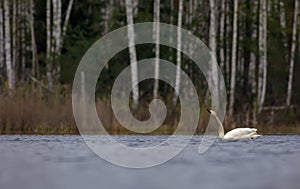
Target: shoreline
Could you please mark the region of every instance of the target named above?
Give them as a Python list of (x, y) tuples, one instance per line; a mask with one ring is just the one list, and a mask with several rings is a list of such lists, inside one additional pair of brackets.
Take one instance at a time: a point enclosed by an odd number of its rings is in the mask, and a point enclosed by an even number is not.
[[(0, 135), (80, 135), (79, 131), (75, 128), (54, 129), (46, 128), (40, 128), (38, 129), (29, 129), (25, 131), (17, 130), (0, 130)], [(254, 127), (258, 129), (258, 133), (262, 135), (300, 135), (300, 125), (294, 125), (292, 126), (276, 126), (276, 128), (270, 126), (264, 127), (260, 126)], [(167, 129), (152, 131), (154, 132), (144, 134), (131, 132), (126, 129), (122, 129), (118, 130), (110, 131), (112, 130), (107, 130), (106, 129), (107, 133), (100, 133), (95, 135), (107, 135), (105, 134), (114, 135), (143, 135), (147, 136), (152, 135), (172, 135), (173, 133), (173, 129), (165, 130)], [(204, 132), (201, 132), (197, 131), (193, 134), (199, 136), (204, 135)], [(183, 131), (184, 132), (179, 132), (179, 135), (185, 135), (187, 134)], [(94, 135), (93, 132), (91, 132), (91, 135)], [(228, 132), (227, 128), (225, 132)]]

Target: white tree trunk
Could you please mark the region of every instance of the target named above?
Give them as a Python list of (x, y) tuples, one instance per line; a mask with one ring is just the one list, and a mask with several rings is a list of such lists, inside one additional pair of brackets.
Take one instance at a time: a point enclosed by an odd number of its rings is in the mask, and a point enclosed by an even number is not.
[(37, 59), (37, 49), (35, 37), (34, 20), (34, 8), (35, 10), (34, 1), (32, 0), (30, 0), (30, 6), (29, 19), (31, 38), (31, 45), (32, 61), (32, 74), (34, 77), (36, 73)]
[[(230, 44), (229, 39), (230, 33), (232, 30), (231, 26), (230, 17), (227, 13), (225, 16), (225, 20), (226, 26), (225, 28), (227, 36), (226, 35), (225, 44), (225, 48), (226, 46), (225, 52), (226, 56), (225, 57), (225, 81), (227, 85), (230, 85), (230, 63), (231, 65), (230, 58), (230, 50), (232, 47)], [(226, 0), (225, 5), (226, 12), (230, 12), (231, 11), (231, 7), (229, 1), (228, 3)]]
[(133, 16), (137, 16), (138, 12), (138, 4), (139, 4), (138, 0), (132, 0), (132, 4)]
[(12, 7), (13, 12), (12, 13), (12, 65), (13, 69), (16, 68), (16, 63), (17, 55), (16, 57), (17, 51), (16, 43), (17, 41), (17, 14), (16, 16), (17, 12), (17, 5), (16, 0), (13, 0), (12, 3), (13, 6)]
[(139, 100), (139, 90), (138, 85), (139, 84), (135, 85), (137, 83), (138, 79), (137, 64), (132, 64), (137, 62), (136, 52), (135, 45), (135, 37), (133, 23), (134, 25), (133, 18), (133, 7), (132, 0), (126, 0), (126, 16), (128, 25), (127, 36), (128, 34), (129, 51), (131, 67), (131, 76), (133, 92), (133, 100), (135, 108), (139, 107), (138, 106)]
[(54, 11), (55, 13), (55, 53), (57, 56), (60, 55), (60, 48), (62, 33), (62, 25), (61, 27), (62, 19), (62, 15), (61, 11), (62, 7), (61, 0), (53, 0), (53, 2), (56, 2), (56, 8), (55, 6), (56, 10)]
[[(3, 11), (2, 2), (0, 5), (0, 77), (1, 77), (3, 73), (2, 72), (4, 68), (4, 47), (3, 49), (4, 45), (3, 26), (4, 26), (3, 19)], [(0, 86), (1, 88), (1, 83)]]
[[(282, 29), (285, 30), (286, 28), (286, 16), (285, 12), (284, 3), (282, 0), (279, 0), (279, 4), (280, 18), (280, 24)], [(283, 32), (284, 36), (286, 36), (286, 34), (287, 33)]]
[[(284, 49), (287, 50), (288, 46), (288, 44), (286, 32), (286, 17), (284, 5), (283, 1), (279, 0), (279, 4), (280, 16), (280, 22), (282, 34), (283, 39)], [(286, 63), (288, 63), (288, 56), (286, 52), (285, 59)]]
[[(209, 0), (210, 18), (209, 37), (209, 46), (211, 53), (211, 54), (213, 57), (210, 58), (216, 57), (217, 52), (216, 51), (216, 13), (215, 0)], [(212, 62), (215, 60), (212, 60), (214, 59), (210, 60), (210, 65), (209, 82), (211, 81), (213, 85), (213, 94), (215, 95), (219, 95), (218, 84), (218, 73), (217, 66), (216, 62)], [(217, 102), (216, 102), (217, 104), (219, 103)]]
[(214, 57), (215, 55), (216, 57), (216, 28), (215, 23), (216, 25), (215, 12), (215, 3), (214, 1), (216, 0), (209, 0), (210, 12), (210, 19), (209, 36), (209, 46), (210, 50)]
[[(51, 45), (51, 49), (52, 57), (55, 57), (53, 58), (55, 61), (56, 51), (56, 46), (57, 40), (56, 42), (57, 34), (57, 15), (58, 17), (57, 10), (57, 1), (59, 0), (52, 0), (52, 27), (51, 31), (52, 33), (52, 38), (54, 39), (51, 39), (52, 44)], [(54, 67), (53, 68), (54, 70)]]
[[(173, 26), (174, 18), (173, 14), (174, 10), (174, 0), (170, 0), (170, 24), (172, 24)], [(170, 47), (169, 50), (170, 48), (169, 53), (169, 61), (172, 61), (173, 57), (172, 56), (172, 50)], [(169, 42), (172, 43), (173, 41), (172, 35), (170, 35), (169, 38)], [(170, 33), (171, 33), (173, 32), (170, 26)]]
[(28, 20), (30, 9), (30, 4), (29, 0), (25, 1), (24, 2), (24, 16), (25, 14), (24, 20), (25, 36), (25, 62), (27, 63), (29, 61), (28, 58), (28, 52), (32, 51), (31, 50), (31, 45), (32, 44), (28, 43), (28, 37), (30, 37), (30, 26)]
[(220, 12), (221, 10), (220, 26), (220, 44), (221, 42), (220, 47), (220, 66), (222, 70), (224, 70), (225, 60), (225, 56), (224, 43), (225, 23), (225, 0), (221, 0), (221, 8)]
[(19, 6), (20, 10), (20, 15), (23, 19), (21, 19), (20, 24), (20, 40), (21, 54), (20, 52), (21, 59), (22, 75), (22, 79), (24, 79), (26, 70), (26, 25), (24, 21), (24, 18), (27, 16), (26, 13), (26, 6), (25, 2), (21, 2)]
[(194, 0), (193, 5), (194, 3), (193, 9), (194, 7), (193, 12), (196, 12), (198, 8), (199, 2), (199, 0)]
[(47, 74), (46, 72), (49, 89), (53, 87), (53, 80), (52, 71), (53, 67), (52, 54), (52, 31), (51, 14), (51, 1), (53, 0), (46, 0), (46, 27), (47, 39), (46, 44), (47, 42), (46, 52), (46, 56), (47, 62), (46, 60)]
[(108, 2), (104, 1), (106, 4), (106, 6), (101, 6), (100, 11), (100, 16), (102, 21), (101, 24), (103, 25), (100, 25), (104, 28), (102, 34), (103, 35), (104, 35), (108, 32), (106, 31), (108, 27), (108, 24), (107, 16), (108, 8), (107, 3)]
[(68, 5), (65, 18), (64, 23), (62, 30), (62, 34), (61, 38), (62, 38), (59, 51), (61, 51), (63, 44), (64, 39), (67, 31), (67, 27), (69, 22), (69, 20), (71, 13), (74, 0), (70, 0), (68, 4)]
[(6, 67), (8, 82), (9, 89), (15, 89), (15, 76), (14, 69), (12, 64), (11, 49), (11, 39), (10, 13), (10, 0), (4, 0), (4, 34), (5, 52), (5, 57)]
[[(254, 98), (256, 95), (257, 84), (256, 81), (256, 67), (257, 57), (255, 52), (251, 50), (250, 55), (249, 71), (248, 73), (249, 81), (249, 85), (251, 88), (251, 95), (253, 99), (252, 100), (252, 124), (253, 126), (257, 125), (257, 120), (256, 116), (257, 112), (257, 103), (256, 98)], [(252, 6), (253, 6), (252, 10), (253, 10), (252, 14), (254, 15), (252, 18), (252, 20), (257, 20), (258, 4), (258, 2), (257, 1), (253, 1)], [(258, 41), (257, 38), (257, 23), (255, 22), (253, 23), (252, 24), (252, 32), (251, 36), (252, 40), (254, 40)]]
[(52, 88), (54, 81), (57, 81), (61, 71), (61, 68), (58, 59), (61, 54), (61, 51), (63, 46), (64, 38), (66, 34), (69, 21), (74, 1), (75, 0), (69, 0), (66, 12), (64, 21), (62, 26), (63, 17), (62, 19), (62, 0), (47, 0), (46, 5), (46, 19), (47, 41), (46, 54), (47, 64), (47, 79), (49, 88)]
[(109, 27), (109, 21), (112, 14), (114, 4), (114, 0), (109, 0), (109, 2), (106, 2), (106, 6), (104, 12), (105, 16), (103, 17), (106, 17), (102, 20), (104, 20), (104, 33), (105, 35), (108, 31)]
[(194, 11), (193, 6), (193, 0), (189, 0), (189, 23), (188, 21), (190, 29), (192, 29), (192, 25), (193, 15), (193, 9)]
[(178, 21), (177, 38), (177, 56), (176, 60), (177, 64), (176, 75), (175, 86), (175, 90), (173, 98), (173, 107), (175, 107), (177, 102), (178, 96), (177, 92), (175, 91), (179, 91), (180, 86), (181, 74), (180, 76), (181, 64), (181, 58), (182, 40), (182, 32), (181, 34), (182, 20), (183, 4), (183, 0), (179, 0), (179, 4)]
[[(192, 35), (193, 32), (195, 32), (195, 26), (193, 26), (192, 21), (193, 23), (194, 13), (195, 7), (194, 7), (195, 5), (193, 1), (194, 0), (189, 0), (189, 14), (188, 18), (189, 17), (188, 21), (189, 31), (189, 35)], [(187, 71), (191, 78), (193, 78), (193, 72), (191, 64), (192, 66), (192, 63), (193, 65), (192, 60), (189, 59), (186, 66), (187, 66)], [(188, 45), (188, 51), (190, 55), (193, 55), (194, 53), (194, 47), (195, 43), (191, 42), (189, 42)]]
[(267, 5), (266, 0), (260, 0), (259, 22), (259, 57), (258, 84), (258, 113), (260, 113), (262, 109), (264, 103), (266, 91), (267, 77)]
[(237, 41), (237, 33), (238, 15), (238, 0), (234, 0), (234, 12), (233, 25), (233, 29), (232, 48), (232, 54), (231, 71), (230, 90), (229, 109), (229, 117), (232, 117), (233, 113), (234, 105), (235, 97), (234, 99), (235, 93), (236, 75), (236, 59)]
[[(250, 61), (248, 77), (249, 77), (249, 84), (251, 87), (251, 91), (253, 96), (256, 92), (256, 71), (256, 54), (252, 51), (250, 55)], [(252, 34), (251, 38), (254, 40), (258, 39), (257, 38), (257, 27), (255, 23), (253, 23), (252, 28)], [(257, 1), (254, 1), (253, 4), (253, 14), (256, 15), (256, 13), (258, 10), (258, 5)], [(258, 17), (254, 16), (253, 20), (256, 20), (257, 18)]]
[(159, 26), (160, 18), (160, 0), (155, 0), (154, 3), (154, 23), (155, 47), (155, 58), (156, 56), (155, 63), (155, 67), (154, 76), (155, 80), (154, 85), (154, 94), (153, 92), (154, 98), (156, 98), (158, 97), (159, 83), (159, 67), (160, 49), (160, 24)]
[(52, 73), (53, 81), (56, 82), (58, 81), (58, 78), (60, 74), (60, 65), (58, 61), (58, 59), (60, 55), (60, 51), (62, 32), (62, 28), (61, 23), (62, 19), (61, 8), (61, 0), (52, 0), (52, 4), (53, 10), (52, 8), (53, 16), (52, 34), (53, 40), (52, 38), (53, 43), (51, 47), (52, 49), (52, 53), (53, 61), (52, 65), (53, 65), (52, 69)]
[(291, 105), (292, 89), (293, 76), (294, 68), (294, 62), (295, 54), (296, 44), (297, 30), (298, 16), (299, 8), (299, 4), (298, 0), (295, 0), (294, 11), (293, 25), (292, 36), (292, 40), (290, 54), (290, 61), (289, 74), (288, 85), (287, 92), (286, 105), (289, 106)]
[(236, 69), (236, 73), (240, 73), (238, 75), (239, 77), (236, 77), (236, 82), (237, 82), (241, 85), (239, 86), (244, 86), (244, 77), (240, 77), (242, 75), (244, 75), (244, 48), (242, 44), (240, 45), (238, 45), (239, 43), (244, 41), (244, 34), (245, 34), (242, 28), (246, 28), (245, 27), (246, 18), (246, 14), (245, 13), (241, 11), (238, 17), (239, 21), (238, 24), (238, 28), (241, 28), (238, 32), (237, 34), (238, 38), (237, 43), (238, 48), (237, 49), (238, 54), (236, 63), (237, 63)]

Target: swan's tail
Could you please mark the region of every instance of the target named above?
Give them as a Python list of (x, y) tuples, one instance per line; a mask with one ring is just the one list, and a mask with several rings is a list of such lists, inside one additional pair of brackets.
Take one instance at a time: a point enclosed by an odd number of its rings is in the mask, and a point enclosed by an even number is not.
[(252, 131), (257, 132), (257, 129), (255, 128), (251, 128)]

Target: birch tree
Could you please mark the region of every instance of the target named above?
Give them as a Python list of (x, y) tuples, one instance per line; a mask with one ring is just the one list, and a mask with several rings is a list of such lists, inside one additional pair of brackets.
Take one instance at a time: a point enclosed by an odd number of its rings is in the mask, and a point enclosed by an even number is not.
[(53, 37), (53, 51), (52, 55), (54, 59), (53, 75), (54, 77), (55, 83), (56, 81), (57, 83), (60, 72), (60, 67), (58, 59), (60, 55), (60, 47), (62, 39), (61, 40), (62, 34), (62, 25), (61, 27), (62, 20), (61, 5), (62, 7), (61, 0), (52, 0), (53, 10), (53, 27), (52, 31)]
[[(197, 6), (193, 4), (193, 0), (189, 0), (189, 12), (188, 21), (189, 31), (189, 35), (191, 35), (194, 31), (195, 33), (195, 28), (193, 27), (193, 23), (192, 25), (194, 15), (195, 7), (192, 6)], [(192, 60), (189, 59), (187, 67), (189, 73), (191, 78), (193, 77), (193, 73), (191, 63), (192, 65)], [(189, 42), (188, 49), (190, 55), (193, 55), (194, 53), (194, 45), (196, 45), (191, 42)]]
[[(279, 4), (280, 18), (280, 23), (282, 36), (282, 40), (284, 45), (284, 49), (287, 50), (288, 46), (288, 44), (286, 32), (286, 16), (285, 12), (284, 3), (282, 0), (279, 0)], [(287, 54), (289, 53), (286, 53), (285, 57), (285, 61), (287, 61), (284, 63), (288, 63), (288, 56)]]
[(46, 44), (47, 42), (46, 53), (46, 62), (47, 72), (46, 74), (47, 76), (48, 85), (51, 89), (53, 85), (52, 67), (52, 59), (51, 42), (52, 38), (51, 25), (51, 0), (46, 0), (46, 29), (47, 37)]
[(139, 0), (132, 0), (132, 5), (133, 15), (136, 16), (137, 16), (138, 12), (138, 8)]
[(237, 41), (237, 52), (236, 71), (236, 76), (238, 72), (238, 77), (236, 77), (236, 83), (240, 83), (238, 84), (243, 87), (244, 79), (243, 77), (239, 77), (239, 75), (244, 75), (244, 45), (241, 43), (244, 42), (245, 34), (246, 36), (245, 30), (242, 30), (245, 28), (246, 18), (246, 12), (244, 11), (240, 11), (238, 14), (238, 23), (237, 27), (240, 28), (237, 32), (238, 32), (237, 35), (238, 36)]
[(35, 76), (37, 63), (37, 49), (35, 36), (34, 21), (34, 1), (32, 0), (30, 0), (30, 9), (29, 18), (31, 38), (31, 44), (32, 60), (32, 75)]
[(12, 28), (11, 26), (12, 30), (12, 36), (11, 34), (12, 40), (12, 67), (14, 68), (16, 67), (17, 51), (17, 45), (16, 47), (17, 37), (16, 33), (17, 27), (17, 5), (16, 0), (12, 0), (14, 1), (11, 1), (12, 5)]
[[(63, 44), (65, 36), (66, 36), (67, 28), (69, 21), (73, 5), (74, 1), (75, 0), (70, 0), (68, 4), (67, 11), (66, 9), (66, 14), (62, 30), (62, 39), (61, 41), (59, 50), (61, 51)], [(112, 1), (114, 0), (110, 0)]]
[[(3, 10), (2, 3), (0, 3), (0, 77), (1, 77), (3, 73), (2, 72), (4, 68), (4, 44), (3, 29), (4, 24), (3, 21)], [(1, 84), (0, 82), (0, 86), (1, 88)], [(1, 94), (1, 90), (0, 92)]]
[(294, 68), (294, 64), (296, 45), (297, 28), (298, 18), (299, 4), (298, 0), (295, 0), (294, 9), (293, 25), (292, 34), (292, 38), (290, 54), (290, 65), (289, 70), (288, 85), (287, 92), (286, 105), (289, 106), (291, 105), (292, 87), (293, 77)]
[(266, 90), (267, 78), (267, 5), (266, 0), (260, 0), (259, 21), (259, 41), (258, 39), (259, 47), (259, 59), (258, 80), (258, 99), (257, 97), (258, 103), (258, 113), (260, 113), (262, 109), (265, 99)]
[[(170, 24), (174, 25), (173, 24), (174, 20), (174, 14), (173, 16), (174, 8), (174, 0), (170, 0)], [(173, 59), (172, 53), (172, 49), (170, 47), (169, 50), (169, 61), (172, 61)], [(169, 37), (169, 42), (171, 43), (173, 42), (173, 38), (171, 34)], [(171, 26), (170, 29), (170, 33), (171, 33), (173, 32)]]
[(10, 27), (11, 29), (10, 22), (10, 5), (11, 1), (9, 0), (4, 0), (4, 34), (5, 52), (5, 58), (7, 75), (8, 81), (8, 86), (10, 90), (15, 89), (15, 76), (14, 69), (12, 64), (11, 49), (11, 34)]
[(221, 13), (220, 20), (220, 65), (221, 69), (225, 70), (224, 69), (225, 61), (225, 56), (224, 43), (225, 23), (225, 0), (221, 0), (221, 6), (220, 15)]
[(22, 79), (23, 81), (25, 77), (26, 67), (26, 26), (27, 28), (26, 23), (27, 23), (26, 18), (27, 16), (26, 11), (26, 7), (25, 0), (23, 3), (19, 3), (19, 13), (20, 17), (21, 17), (19, 22), (20, 28), (20, 34), (19, 32), (20, 38), (20, 53), (21, 67), (22, 75)]
[(160, 49), (160, 24), (159, 26), (160, 18), (160, 0), (154, 0), (154, 28), (153, 26), (154, 31), (155, 47), (155, 58), (156, 56), (155, 63), (155, 69), (154, 76), (155, 80), (154, 87), (154, 91), (153, 95), (155, 99), (156, 98), (158, 97), (159, 83), (159, 67)]
[(189, 18), (188, 16), (189, 20), (188, 22), (190, 29), (192, 29), (192, 25), (193, 15), (193, 9), (194, 11), (193, 6), (193, 0), (189, 0)]
[(182, 25), (182, 20), (183, 4), (183, 0), (179, 0), (178, 20), (177, 31), (177, 48), (176, 61), (177, 65), (176, 72), (175, 86), (175, 90), (173, 98), (173, 107), (175, 107), (177, 102), (178, 96), (177, 92), (175, 91), (179, 91), (180, 87), (180, 83), (181, 77), (180, 73), (181, 67), (181, 57), (182, 39), (182, 35), (181, 31)]
[[(230, 55), (232, 47), (232, 44), (230, 47), (230, 37), (233, 27), (232, 29), (231, 19), (229, 15), (226, 15), (225, 18), (225, 25), (226, 25), (225, 29), (226, 33), (225, 46), (226, 47), (225, 52), (226, 56), (225, 57), (225, 81), (227, 85), (230, 85), (230, 64), (231, 64), (230, 60)], [(229, 2), (226, 2), (225, 5), (226, 12), (227, 12), (231, 11), (231, 7)]]
[[(256, 71), (257, 55), (256, 57), (257, 44), (254, 49), (255, 49), (255, 53), (254, 50), (253, 49), (250, 53), (249, 74), (248, 72), (249, 81), (249, 85), (251, 88), (251, 95), (253, 99), (252, 100), (252, 113), (253, 125), (256, 125), (257, 121), (256, 119), (257, 107), (256, 98), (255, 98), (257, 90), (256, 91), (257, 87), (256, 79), (257, 79), (256, 75)], [(252, 39), (257, 41), (257, 21), (256, 23), (258, 12), (258, 3), (257, 1), (253, 1), (252, 4), (252, 20), (254, 20), (254, 23), (252, 23), (252, 30), (251, 37)]]
[(229, 109), (229, 117), (232, 117), (233, 113), (234, 105), (235, 98), (234, 100), (235, 93), (236, 77), (236, 62), (237, 38), (237, 34), (238, 16), (238, 0), (234, 0), (234, 8), (233, 23), (233, 27), (232, 46), (232, 52), (231, 71), (231, 75), (230, 86), (230, 90)]
[[(218, 84), (218, 72), (217, 65), (213, 58), (216, 57), (216, 19), (215, 0), (211, 0), (209, 1), (210, 17), (209, 38), (209, 46), (211, 53), (210, 68), (211, 69), (208, 77), (210, 77), (209, 82), (211, 81), (213, 85), (213, 94), (215, 95), (219, 95)], [(219, 103), (217, 102), (216, 102), (217, 104)]]
[(103, 27), (104, 29), (102, 33), (102, 35), (106, 34), (108, 29), (108, 14), (109, 10), (108, 9), (107, 3), (108, 2), (104, 1), (106, 4), (106, 6), (102, 5), (104, 6), (101, 6), (100, 13), (101, 11), (101, 18), (103, 23)]
[(215, 21), (216, 23), (215, 16), (215, 3), (214, 1), (216, 0), (209, 0), (210, 12), (210, 19), (209, 36), (209, 46), (210, 50), (214, 57), (215, 55), (216, 57), (216, 32)]
[(133, 100), (135, 108), (137, 108), (139, 103), (139, 90), (137, 82), (138, 81), (137, 64), (135, 64), (137, 61), (135, 45), (135, 37), (133, 23), (134, 25), (133, 16), (133, 5), (132, 0), (126, 0), (126, 17), (128, 25), (127, 30), (127, 34), (129, 46), (129, 52), (131, 68), (131, 76), (133, 92)]
[(109, 2), (106, 2), (106, 6), (104, 11), (101, 12), (104, 12), (105, 15), (103, 21), (104, 19), (104, 33), (105, 35), (108, 31), (109, 27), (109, 21), (112, 14), (114, 4), (114, 0), (109, 0)]
[(62, 0), (47, 0), (46, 5), (46, 21), (47, 43), (46, 47), (47, 71), (47, 76), (48, 86), (52, 89), (53, 82), (58, 80), (58, 76), (60, 75), (60, 71), (61, 69), (59, 63), (57, 62), (59, 57), (61, 54), (64, 38), (66, 34), (72, 8), (74, 0), (69, 0), (65, 16), (64, 22), (63, 23), (62, 10)]
[[(250, 58), (249, 73), (248, 75), (249, 79), (249, 84), (251, 87), (252, 94), (253, 96), (256, 92), (256, 77), (255, 73), (256, 67), (256, 55), (254, 51), (252, 50), (250, 54)], [(254, 1), (253, 4), (253, 9), (252, 16), (253, 20), (255, 20), (257, 19), (258, 5), (257, 1)], [(251, 37), (253, 40), (257, 40), (257, 25), (255, 21), (252, 25), (252, 32)]]

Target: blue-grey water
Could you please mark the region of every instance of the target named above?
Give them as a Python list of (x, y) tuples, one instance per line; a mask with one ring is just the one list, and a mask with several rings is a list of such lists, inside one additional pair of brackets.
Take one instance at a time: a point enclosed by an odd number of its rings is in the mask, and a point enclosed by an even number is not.
[[(208, 151), (202, 155), (198, 154), (198, 148), (201, 136), (195, 136), (185, 150), (169, 161), (161, 165), (145, 169), (133, 169), (123, 168), (110, 164), (96, 155), (89, 149), (80, 136), (0, 136), (0, 189), (7, 189), (91, 189), (152, 189), (161, 188), (165, 189), (194, 188), (200, 188), (245, 189), (249, 188), (296, 189), (300, 189), (300, 136), (264, 136), (256, 140), (232, 141), (216, 141)], [(168, 136), (115, 136), (121, 141), (129, 145), (156, 144)]]

